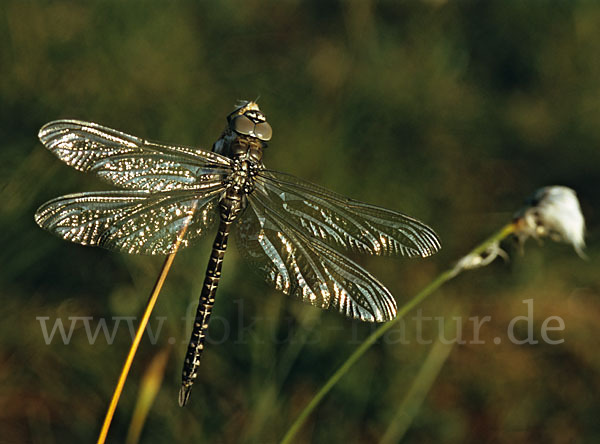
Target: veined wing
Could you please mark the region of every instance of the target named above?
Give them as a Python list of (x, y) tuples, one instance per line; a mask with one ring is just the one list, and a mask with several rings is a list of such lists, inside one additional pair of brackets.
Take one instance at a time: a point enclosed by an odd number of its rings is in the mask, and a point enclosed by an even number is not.
[(94, 172), (102, 179), (119, 187), (127, 189), (145, 190), (154, 192), (178, 189), (201, 189), (209, 186), (216, 178), (225, 176), (230, 171), (231, 160), (218, 154), (194, 149), (189, 147), (164, 145), (146, 140), (89, 122), (74, 120), (58, 120), (46, 124), (39, 132), (40, 141), (60, 159), (69, 165), (83, 172)]
[(390, 293), (378, 280), (357, 264), (337, 252), (320, 240), (309, 238), (303, 229), (296, 226), (262, 204), (253, 194), (248, 197), (248, 207), (238, 223), (235, 231), (240, 252), (263, 272), (267, 281), (278, 290), (286, 294), (295, 296), (312, 305), (322, 308), (335, 307), (341, 313), (351, 318), (374, 322), (382, 322), (394, 319), (396, 312), (396, 302)]
[(177, 239), (186, 225), (187, 227), (179, 248), (185, 247), (206, 233), (218, 218), (218, 198), (222, 189), (219, 185), (199, 196), (197, 191), (174, 191), (167, 193), (151, 193), (139, 191), (91, 192), (67, 195), (47, 202), (38, 209), (35, 215), (36, 222), (43, 228), (67, 240), (84, 245), (99, 246), (107, 249), (134, 254), (169, 254), (176, 250)]
[(256, 178), (256, 187), (254, 195), (263, 205), (271, 208), (283, 218), (290, 220), (306, 234), (325, 242), (340, 249), (376, 255), (430, 256), (441, 248), (440, 239), (431, 228), (419, 221), (403, 214), (379, 207), (352, 200), (290, 175), (275, 171), (262, 170)]

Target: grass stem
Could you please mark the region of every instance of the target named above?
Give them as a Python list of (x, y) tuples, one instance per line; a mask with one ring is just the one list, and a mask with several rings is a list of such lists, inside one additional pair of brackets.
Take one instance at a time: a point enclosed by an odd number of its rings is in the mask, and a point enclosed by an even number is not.
[(178, 236), (173, 248), (173, 252), (168, 255), (163, 265), (148, 301), (138, 328), (122, 369), (104, 420), (97, 442), (99, 444), (104, 444), (118, 403), (126, 380), (134, 358), (154, 307), (171, 267), (178, 250), (186, 233), (196, 208), (194, 204)]
[[(363, 342), (333, 374), (321, 388), (301, 412), (285, 434), (281, 442), (283, 444), (290, 444), (308, 417), (325, 396), (377, 340), (381, 337), (409, 312), (431, 294), (445, 283), (458, 275), (462, 270), (457, 271), (456, 267), (451, 267), (440, 274), (424, 288), (398, 310), (396, 318), (380, 327)], [(510, 223), (470, 251), (469, 255), (476, 255), (484, 253), (489, 247), (499, 242), (514, 232), (516, 227), (513, 223)]]
[(176, 252), (168, 255), (162, 267), (161, 271), (152, 291), (136, 333), (135, 337), (130, 348), (121, 372), (116, 386), (97, 441), (98, 444), (104, 444), (121, 394), (127, 377), (142, 337), (146, 329), (147, 324), (163, 285), (165, 281), (175, 257)]

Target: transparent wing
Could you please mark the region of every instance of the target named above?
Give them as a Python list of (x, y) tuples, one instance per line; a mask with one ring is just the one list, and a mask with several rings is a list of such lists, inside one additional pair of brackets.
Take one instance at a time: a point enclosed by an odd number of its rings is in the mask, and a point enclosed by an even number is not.
[(137, 191), (90, 192), (63, 196), (45, 203), (36, 212), (35, 219), (39, 226), (67, 240), (84, 245), (97, 246), (112, 250), (135, 254), (167, 254), (175, 251), (175, 243), (184, 226), (188, 226), (179, 248), (185, 247), (206, 233), (218, 218), (218, 200), (221, 188), (216, 187), (199, 196), (198, 192), (178, 191), (151, 194)]
[(96, 173), (100, 178), (121, 188), (144, 190), (155, 192), (179, 189), (199, 189), (210, 187), (210, 183), (219, 177), (223, 177), (229, 173), (231, 160), (226, 157), (213, 153), (182, 146), (169, 146), (149, 141), (89, 122), (73, 120), (57, 120), (47, 124), (40, 129), (39, 136), (42, 143), (61, 160), (80, 171)]
[(248, 207), (234, 230), (241, 253), (263, 273), (268, 283), (286, 294), (295, 296), (312, 305), (322, 308), (335, 307), (341, 313), (351, 318), (374, 322), (382, 322), (394, 319), (396, 312), (396, 302), (390, 293), (378, 280), (357, 264), (337, 252), (318, 239), (309, 238), (303, 229), (284, 219), (250, 195), (248, 199)]
[(256, 178), (256, 188), (253, 195), (261, 204), (270, 208), (283, 218), (290, 220), (306, 234), (313, 238), (319, 239), (339, 249), (377, 255), (431, 256), (441, 248), (440, 239), (431, 228), (419, 221), (403, 214), (379, 207), (352, 200), (290, 175), (274, 171), (262, 170)]

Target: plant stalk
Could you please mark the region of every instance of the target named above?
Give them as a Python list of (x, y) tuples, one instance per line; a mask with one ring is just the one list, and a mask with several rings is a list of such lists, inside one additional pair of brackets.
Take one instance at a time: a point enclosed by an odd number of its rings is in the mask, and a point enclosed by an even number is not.
[[(321, 388), (301, 412), (288, 430), (281, 441), (281, 444), (290, 444), (308, 417), (325, 396), (339, 381), (348, 371), (365, 353), (371, 346), (409, 312), (431, 294), (445, 283), (458, 275), (462, 270), (452, 267), (443, 272), (439, 275), (424, 288), (398, 310), (396, 318), (380, 327), (365, 340), (333, 374)], [(469, 255), (479, 255), (514, 232), (516, 227), (514, 223), (510, 223), (470, 251)]]

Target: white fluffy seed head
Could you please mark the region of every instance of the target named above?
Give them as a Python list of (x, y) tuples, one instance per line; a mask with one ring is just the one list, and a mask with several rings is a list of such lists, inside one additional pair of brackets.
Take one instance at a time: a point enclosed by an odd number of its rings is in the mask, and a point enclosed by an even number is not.
[(537, 190), (531, 199), (529, 205), (518, 212), (515, 216), (518, 225), (517, 236), (523, 241), (530, 237), (539, 238), (547, 236), (554, 240), (566, 242), (572, 244), (579, 257), (586, 258), (583, 249), (585, 245), (585, 222), (575, 190), (564, 186), (548, 186)]

